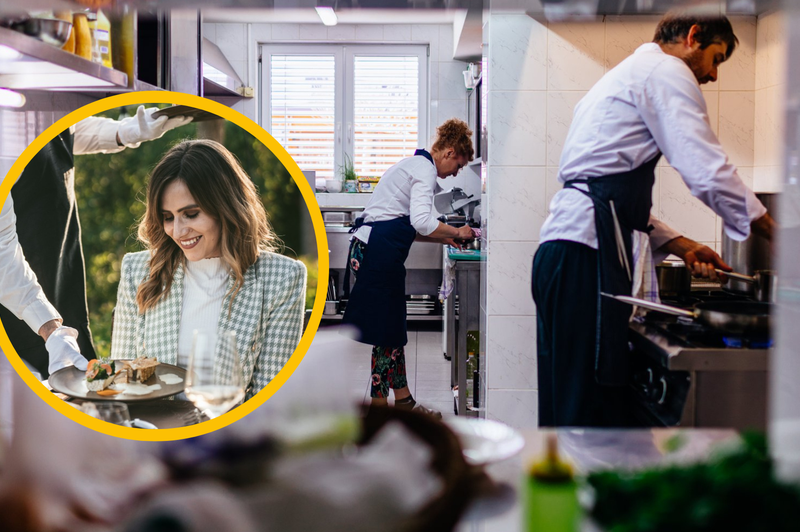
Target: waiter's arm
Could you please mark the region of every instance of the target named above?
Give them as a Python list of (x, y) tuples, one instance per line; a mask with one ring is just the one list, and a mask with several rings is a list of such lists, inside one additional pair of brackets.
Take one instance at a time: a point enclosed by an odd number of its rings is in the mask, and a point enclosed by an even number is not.
[(13, 207), (13, 198), (9, 195), (0, 213), (0, 288), (0, 303), (7, 308), (16, 316), (25, 321), (30, 328), (45, 340), (61, 325), (62, 318), (45, 296), (35, 274), (26, 261), (16, 233), (16, 219)]

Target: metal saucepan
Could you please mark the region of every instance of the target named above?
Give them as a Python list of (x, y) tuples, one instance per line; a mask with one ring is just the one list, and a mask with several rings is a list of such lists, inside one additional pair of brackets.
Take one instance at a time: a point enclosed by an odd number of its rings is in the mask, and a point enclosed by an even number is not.
[(768, 337), (770, 330), (770, 303), (760, 302), (734, 301), (701, 302), (695, 305), (694, 310), (688, 310), (627, 296), (602, 293), (603, 296), (610, 297), (629, 304), (656, 311), (674, 315), (690, 317), (724, 334), (739, 336)]
[(726, 272), (715, 268), (715, 272), (723, 274), (733, 279), (739, 280), (754, 285), (756, 300), (764, 302), (776, 302), (777, 289), (777, 279), (776, 272), (772, 270), (756, 270), (753, 276), (732, 272)]
[(684, 261), (664, 261), (656, 266), (656, 271), (658, 282), (659, 296), (669, 298), (688, 296), (691, 291), (691, 273), (686, 267)]

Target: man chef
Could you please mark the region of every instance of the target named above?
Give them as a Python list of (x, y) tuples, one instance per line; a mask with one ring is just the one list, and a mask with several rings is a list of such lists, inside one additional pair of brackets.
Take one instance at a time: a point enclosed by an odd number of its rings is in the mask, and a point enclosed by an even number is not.
[[(717, 279), (713, 268), (730, 269), (713, 250), (681, 235), (650, 215), (655, 166), (662, 154), (679, 173), (692, 193), (722, 218), (727, 235), (739, 241), (747, 238), (751, 230), (770, 239), (776, 225), (752, 191), (743, 184), (734, 165), (730, 163), (710, 125), (700, 84), (716, 81), (720, 64), (731, 56), (738, 41), (727, 18), (674, 11), (665, 15), (657, 26), (653, 43), (644, 44), (602, 78), (577, 105), (560, 160), (558, 179), (565, 185), (550, 202), (551, 213), (541, 229), (541, 244), (533, 260), (532, 291), (537, 308), (539, 408), (540, 426), (624, 426), (628, 424), (625, 391), (629, 376), (627, 333), (632, 307), (599, 293), (630, 295), (637, 280), (633, 248), (642, 233), (649, 233), (649, 247), (658, 255), (674, 254), (682, 258), (695, 275)], [(645, 239), (638, 252), (650, 253)]]
[(147, 108), (140, 106), (134, 116), (119, 121), (101, 117), (88, 117), (54, 138), (32, 158), (13, 187), (0, 216), (0, 296), (0, 320), (14, 348), (26, 364), (45, 378), (51, 372), (71, 364), (85, 370), (88, 359), (95, 358), (89, 326), (85, 287), (85, 273), (78, 214), (74, 188), (74, 154), (113, 153), (139, 146), (142, 142), (160, 138), (169, 130), (190, 122), (192, 117), (153, 117), (156, 107)]

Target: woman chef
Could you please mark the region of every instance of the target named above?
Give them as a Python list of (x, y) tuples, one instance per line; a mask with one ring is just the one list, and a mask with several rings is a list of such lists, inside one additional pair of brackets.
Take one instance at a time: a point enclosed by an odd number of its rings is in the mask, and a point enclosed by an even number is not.
[(406, 321), (405, 274), (404, 263), (414, 240), (454, 244), (456, 239), (474, 239), (472, 229), (467, 225), (457, 228), (439, 222), (432, 204), (438, 177), (443, 178), (457, 174), (473, 157), (472, 132), (464, 121), (451, 118), (437, 128), (437, 137), (430, 151), (418, 149), (413, 156), (400, 161), (384, 173), (361, 217), (356, 220), (350, 248), (348, 275), (351, 270), (356, 280), (349, 299), (343, 321), (358, 328), (360, 342), (372, 345), (372, 374), (371, 395), (373, 404), (386, 405), (390, 387), (394, 390), (395, 406), (440, 415), (439, 413), (416, 403), (409, 391), (405, 368), (404, 346), (407, 342)]

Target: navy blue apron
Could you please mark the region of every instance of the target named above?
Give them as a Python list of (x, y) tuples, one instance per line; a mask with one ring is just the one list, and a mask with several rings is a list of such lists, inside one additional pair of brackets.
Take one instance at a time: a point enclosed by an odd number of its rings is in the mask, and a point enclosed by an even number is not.
[[(371, 226), (371, 230), (358, 271), (357, 279), (351, 291), (343, 319), (343, 323), (350, 324), (358, 329), (360, 342), (376, 346), (391, 347), (401, 347), (407, 344), (405, 281), (406, 272), (404, 264), (417, 233), (411, 224), (409, 215), (385, 221), (365, 222), (363, 218), (357, 219), (351, 232), (354, 232), (363, 225)], [(424, 156), (434, 164), (429, 152), (423, 150), (417, 150), (414, 156)], [(350, 269), (347, 265), (343, 290), (348, 291)]]
[[(64, 318), (64, 324), (79, 330), (78, 342), (82, 354), (89, 359), (96, 358), (89, 325), (85, 285), (84, 259), (81, 244), (81, 234), (74, 188), (73, 136), (68, 129), (52, 140), (33, 157), (11, 190), (17, 219), (16, 228), (20, 245), (47, 298)], [(47, 378), (49, 358), (42, 338), (4, 307), (0, 306), (0, 318), (12, 344), (19, 355)]]
[[(632, 230), (650, 233), (653, 227), (648, 224), (652, 203), (652, 189), (655, 179), (654, 171), (661, 153), (639, 167), (627, 172), (588, 179), (569, 180), (563, 187), (578, 190), (593, 200), (598, 244), (598, 281), (600, 292), (630, 296), (632, 291), (632, 280), (626, 268), (621, 262), (616, 239), (611, 202), (618, 219), (631, 276), (634, 269), (632, 245)], [(623, 386), (629, 383), (630, 365), (628, 343), (628, 323), (631, 313), (631, 306), (614, 299), (600, 296), (598, 291), (595, 363), (595, 376), (598, 383), (611, 386)], [(588, 191), (577, 188), (576, 183), (588, 186)]]

